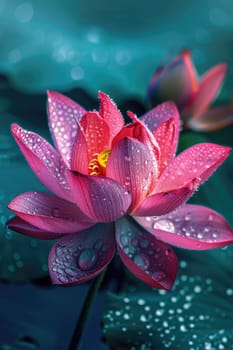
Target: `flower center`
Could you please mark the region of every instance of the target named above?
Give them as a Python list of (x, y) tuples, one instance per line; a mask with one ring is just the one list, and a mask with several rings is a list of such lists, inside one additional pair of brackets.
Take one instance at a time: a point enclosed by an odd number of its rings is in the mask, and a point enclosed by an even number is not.
[(97, 158), (100, 165), (102, 167), (105, 169), (106, 167), (109, 156), (109, 155), (111, 151), (110, 149), (107, 149), (103, 151), (98, 154), (98, 158)]
[(106, 149), (98, 154), (98, 153), (93, 154), (93, 158), (92, 159), (89, 163), (89, 174), (94, 176), (105, 175), (106, 167), (109, 156), (109, 155), (111, 151), (110, 149)]

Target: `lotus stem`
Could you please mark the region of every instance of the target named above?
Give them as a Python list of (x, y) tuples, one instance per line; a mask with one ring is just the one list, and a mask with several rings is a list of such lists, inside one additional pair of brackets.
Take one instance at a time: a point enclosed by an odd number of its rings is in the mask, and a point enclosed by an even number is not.
[(90, 287), (85, 300), (79, 317), (75, 326), (71, 340), (68, 347), (68, 350), (81, 350), (81, 341), (84, 329), (87, 322), (88, 318), (90, 312), (97, 293), (103, 281), (105, 274), (106, 269), (104, 269), (99, 275), (92, 283), (91, 287)]

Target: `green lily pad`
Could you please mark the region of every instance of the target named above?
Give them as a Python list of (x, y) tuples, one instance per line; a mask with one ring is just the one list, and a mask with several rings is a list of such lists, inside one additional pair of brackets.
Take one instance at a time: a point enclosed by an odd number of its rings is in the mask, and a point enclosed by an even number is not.
[(232, 349), (233, 333), (232, 329), (233, 319), (233, 291), (232, 284), (233, 272), (229, 265), (233, 257), (233, 249), (230, 247), (226, 249), (218, 249), (214, 252), (185, 252), (178, 249), (178, 254), (180, 258), (180, 271), (173, 290), (169, 292), (156, 290), (133, 280), (124, 286), (119, 295), (108, 293), (106, 298), (104, 318), (104, 329), (106, 340), (111, 350), (126, 349), (134, 350), (141, 349), (165, 349), (169, 348), (173, 350), (183, 349), (190, 350), (199, 350)]

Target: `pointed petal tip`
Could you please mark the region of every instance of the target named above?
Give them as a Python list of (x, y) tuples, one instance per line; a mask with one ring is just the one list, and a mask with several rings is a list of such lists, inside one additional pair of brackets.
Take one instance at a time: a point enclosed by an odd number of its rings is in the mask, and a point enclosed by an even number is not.
[(31, 237), (39, 239), (49, 240), (57, 238), (59, 238), (63, 235), (65, 234), (61, 233), (56, 233), (47, 231), (39, 228), (31, 224), (17, 216), (16, 216), (12, 218), (7, 222), (7, 224), (8, 228), (14, 231), (25, 235)]
[(55, 91), (51, 90), (48, 90), (46, 91), (48, 98), (52, 98), (52, 97), (57, 95), (61, 95), (61, 94)]
[(215, 66), (215, 70), (216, 69), (220, 71), (223, 71), (221, 72), (226, 74), (227, 73), (228, 67), (227, 63), (223, 62), (218, 64)]
[(109, 97), (110, 96), (106, 93), (100, 90), (98, 90), (98, 96), (100, 100), (102, 97), (107, 97), (105, 96)]
[(187, 185), (190, 181), (194, 180), (193, 186), (197, 186), (199, 181), (199, 185), (206, 181), (222, 163), (229, 156), (231, 148), (226, 146), (222, 146), (217, 144), (203, 142), (205, 143), (200, 143), (193, 146), (180, 153), (179, 155), (170, 162), (160, 177), (156, 187), (156, 192), (167, 192)]
[(199, 82), (199, 87), (196, 95), (194, 100), (190, 107), (190, 114), (193, 119), (201, 119), (203, 114), (207, 111), (210, 105), (218, 95), (221, 89), (225, 75), (227, 71), (227, 66), (224, 62), (214, 66), (209, 69), (201, 78)]
[(18, 130), (23, 129), (16, 123), (12, 123), (11, 126), (11, 131), (14, 137), (15, 136), (16, 136)]
[(51, 90), (47, 90), (46, 92), (47, 94), (48, 100), (53, 98), (54, 94), (55, 94), (57, 93)]
[(111, 101), (111, 104), (112, 102), (115, 106), (115, 102), (113, 102), (113, 101), (109, 94), (107, 94), (107, 93), (100, 90), (98, 90), (98, 97), (100, 101), (100, 103), (103, 103), (107, 100)]
[(100, 99), (100, 104), (99, 113), (102, 118), (107, 124), (109, 128), (110, 134), (111, 141), (113, 137), (120, 131), (124, 124), (124, 119), (121, 113), (116, 104), (111, 98), (109, 95), (103, 92), (99, 91), (98, 93), (99, 101)]
[(191, 50), (187, 48), (183, 48), (180, 53), (180, 56), (185, 56), (188, 57), (186, 56), (191, 57)]

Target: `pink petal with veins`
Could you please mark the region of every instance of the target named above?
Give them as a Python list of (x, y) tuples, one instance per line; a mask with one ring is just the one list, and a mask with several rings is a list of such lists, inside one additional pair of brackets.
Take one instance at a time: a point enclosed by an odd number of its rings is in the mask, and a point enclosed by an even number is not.
[(126, 267), (139, 279), (153, 287), (170, 290), (175, 280), (178, 268), (178, 263), (176, 255), (171, 248), (164, 243), (158, 240), (132, 220), (132, 222), (124, 218), (116, 222), (116, 239), (118, 251), (121, 258)]
[(84, 174), (88, 174), (89, 159), (88, 156), (88, 145), (86, 137), (84, 133), (83, 129), (79, 123), (77, 126), (77, 132), (76, 139), (73, 145), (71, 153), (71, 158), (69, 164), (70, 164), (70, 168), (72, 171), (76, 171), (80, 172)]
[(87, 112), (83, 117), (81, 121), (81, 125), (86, 139), (88, 150), (88, 157), (90, 162), (93, 158), (96, 153), (97, 154), (110, 147), (110, 141), (109, 128), (107, 124), (100, 116), (97, 112)]
[(153, 134), (159, 146), (160, 150), (160, 156), (159, 169), (160, 175), (166, 167), (168, 163), (172, 160), (175, 155), (178, 143), (180, 123), (179, 121), (179, 117), (178, 110), (177, 112), (178, 113), (174, 114), (174, 117), (160, 124)]
[(112, 224), (99, 225), (99, 224), (87, 230), (71, 235), (66, 236), (57, 241), (50, 251), (48, 264), (50, 276), (53, 284), (57, 284), (74, 285), (84, 283), (100, 274), (111, 261), (115, 252), (114, 227)]
[(140, 119), (149, 129), (153, 134), (156, 129), (157, 129), (159, 125), (168, 120), (172, 118), (178, 119), (179, 115), (176, 105), (173, 102), (169, 101), (163, 103), (152, 109), (148, 112), (142, 116), (141, 115)]
[(200, 250), (209, 249), (219, 247), (233, 243), (233, 231), (223, 217), (212, 209), (197, 205), (185, 205), (166, 215), (158, 217), (135, 217), (135, 220), (143, 227), (154, 235), (158, 239), (160, 239), (168, 243), (182, 248)]
[(157, 173), (157, 165), (147, 147), (137, 140), (132, 138), (126, 137), (115, 144), (109, 156), (106, 169), (106, 176), (117, 181), (127, 190), (132, 194), (132, 203), (129, 211), (133, 211), (148, 194), (153, 190)]
[(228, 105), (224, 106), (212, 108), (206, 112), (205, 112), (197, 119), (190, 119), (188, 122), (188, 127), (191, 129), (198, 131), (209, 132), (221, 129), (229, 125), (233, 124), (233, 105)]
[(83, 230), (95, 224), (81, 212), (77, 206), (58, 197), (48, 194), (40, 192), (26, 192), (14, 198), (8, 205), (9, 209), (11, 210), (22, 219), (28, 222), (28, 223), (41, 229), (55, 233), (71, 233)]
[(116, 143), (125, 138), (128, 137), (136, 139), (144, 144), (150, 151), (155, 161), (159, 161), (160, 155), (160, 149), (158, 144), (155, 138), (151, 132), (141, 120), (137, 118), (137, 116), (133, 113), (129, 111), (128, 114), (132, 119), (133, 123), (129, 124), (122, 128), (120, 132), (116, 135), (112, 142), (112, 149)]
[(172, 211), (185, 202), (192, 196), (196, 189), (199, 182), (195, 179), (190, 183), (179, 189), (170, 191), (171, 192), (158, 193), (148, 196), (139, 206), (132, 215), (141, 216), (157, 216), (162, 215), (168, 213)]
[(106, 94), (102, 92), (98, 92), (98, 94), (100, 101), (100, 109), (99, 113), (101, 117), (102, 117), (109, 127), (110, 133), (110, 139), (112, 140), (113, 137), (120, 131), (124, 124), (124, 120), (122, 115), (120, 111), (118, 109), (116, 105), (110, 97)]
[(196, 178), (198, 180), (199, 184), (203, 183), (222, 163), (229, 155), (231, 150), (230, 148), (210, 143), (202, 143), (193, 146), (184, 151), (171, 161), (168, 165), (159, 179), (155, 189), (156, 193), (159, 192), (165, 192), (182, 187)]
[(77, 132), (81, 133), (83, 131), (78, 129), (78, 124), (85, 112), (85, 109), (77, 104), (73, 101), (66, 97), (61, 94), (55, 92), (49, 91), (48, 94), (48, 111), (49, 125), (52, 136), (55, 144), (63, 159), (67, 166), (70, 167), (72, 149), (74, 144), (77, 139)]
[(220, 89), (227, 70), (227, 64), (219, 64), (214, 67), (207, 72), (202, 78), (199, 85), (199, 89), (197, 94), (193, 103), (190, 107), (190, 112), (192, 116), (192, 119), (197, 119), (201, 117), (201, 116), (206, 110), (211, 103), (215, 98)]
[(62, 159), (57, 151), (43, 138), (39, 135), (35, 133), (27, 131), (22, 128), (16, 124), (12, 124), (12, 133), (17, 143), (28, 163), (36, 175), (39, 179), (47, 188), (58, 196), (70, 201), (72, 201), (73, 197), (66, 179), (65, 173), (66, 171), (66, 167)]
[(77, 203), (78, 207), (89, 217), (96, 221), (101, 222), (111, 222), (115, 220), (124, 215), (127, 211), (130, 205), (131, 201), (131, 196), (120, 184), (113, 180), (105, 177), (97, 176), (89, 176), (67, 171), (67, 177)]
[(16, 216), (14, 217), (8, 221), (7, 226), (12, 230), (26, 235), (34, 238), (41, 239), (53, 239), (61, 237), (64, 233), (65, 232), (61, 233), (49, 232), (34, 226), (30, 224), (24, 220), (19, 217)]

